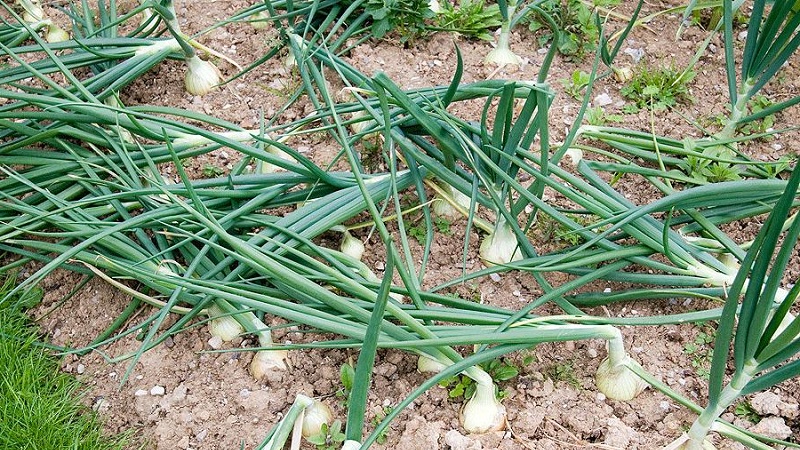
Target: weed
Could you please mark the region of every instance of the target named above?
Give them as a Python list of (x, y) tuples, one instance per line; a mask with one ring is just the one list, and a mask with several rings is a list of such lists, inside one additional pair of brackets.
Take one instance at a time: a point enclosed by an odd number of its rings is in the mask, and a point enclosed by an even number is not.
[(401, 42), (405, 42), (414, 38), (424, 35), (427, 27), (425, 21), (434, 17), (434, 13), (430, 10), (428, 0), (366, 0), (365, 11), (371, 15), (372, 19), (371, 32), (375, 38), (381, 38), (393, 30), (399, 34)]
[(739, 417), (743, 418), (754, 424), (756, 424), (761, 421), (761, 417), (747, 400), (743, 400), (735, 404), (734, 410), (734, 414)]
[[(702, 182), (716, 182), (733, 181), (741, 179), (741, 172), (739, 167), (730, 163), (713, 161), (707, 158), (690, 155), (686, 157), (683, 169), (690, 177)], [(732, 151), (722, 146), (706, 148), (702, 153), (711, 157), (729, 157), (733, 156)]]
[(499, 27), (502, 22), (498, 6), (494, 4), (486, 6), (484, 0), (462, 0), (457, 8), (448, 2), (443, 2), (442, 9), (436, 18), (436, 23), (439, 28), (457, 33), (468, 37), (490, 41), (493, 39), (492, 34), (489, 30)]
[[(427, 230), (424, 222), (418, 222), (416, 223), (408, 222), (406, 226), (406, 231), (409, 236), (415, 239), (420, 243), (425, 242), (426, 230)], [(452, 222), (445, 218), (441, 217), (434, 217), (433, 220), (434, 230), (446, 236), (450, 236), (453, 232), (451, 228)]]
[(345, 435), (342, 431), (342, 423), (338, 420), (334, 420), (329, 427), (326, 423), (322, 424), (320, 432), (318, 434), (307, 437), (307, 439), (311, 444), (315, 445), (318, 450), (336, 450), (340, 448), (345, 439)]
[[(547, 0), (538, 5), (542, 10), (552, 17), (560, 31), (559, 41), (555, 43), (560, 53), (566, 56), (580, 59), (595, 49), (597, 44), (598, 32), (592, 10), (582, 0)], [(529, 29), (533, 32), (540, 32), (538, 43), (542, 46), (553, 40), (553, 33), (549, 31), (545, 21), (537, 14), (532, 14), (529, 20)], [(595, 0), (594, 5), (606, 7), (619, 4), (621, 0)]]
[(589, 125), (598, 126), (602, 126), (608, 124), (609, 122), (618, 123), (623, 122), (623, 116), (616, 114), (607, 114), (602, 107), (598, 106), (597, 107), (587, 108), (584, 118)]
[(590, 74), (581, 70), (575, 70), (569, 78), (562, 79), (561, 83), (568, 94), (574, 98), (580, 100), (583, 96), (583, 94), (590, 81)]
[(693, 341), (684, 344), (684, 353), (691, 358), (691, 364), (698, 376), (704, 379), (709, 379), (710, 373), (710, 365), (713, 354), (713, 350), (712, 346), (716, 338), (716, 331), (709, 328), (705, 328), (700, 331)]
[(688, 86), (694, 77), (694, 72), (690, 70), (685, 71), (677, 68), (674, 63), (667, 66), (656, 68), (652, 68), (647, 65), (641, 65), (637, 67), (632, 78), (620, 91), (625, 98), (634, 102), (625, 106), (625, 112), (634, 113), (643, 108), (649, 108), (660, 110), (672, 107), (680, 103), (693, 101), (689, 93)]
[(205, 163), (201, 169), (201, 173), (204, 178), (212, 178), (217, 177), (224, 174), (224, 169), (218, 166), (209, 163)]
[(343, 387), (335, 393), (336, 397), (345, 401), (349, 398), (353, 385), (355, 374), (354, 368), (352, 364), (346, 361), (340, 368), (340, 381)]
[[(373, 428), (377, 427), (384, 419), (387, 415), (393, 411), (394, 407), (390, 406), (384, 406), (379, 414), (377, 414), (372, 418), (371, 423)], [(387, 440), (388, 428), (386, 428), (380, 433), (378, 435), (375, 442), (380, 445), (385, 444)]]
[[(744, 135), (746, 135), (765, 133), (772, 129), (774, 125), (775, 115), (769, 115), (761, 119), (741, 124), (738, 128), (738, 132)], [(754, 114), (760, 112), (767, 108), (773, 104), (766, 96), (759, 94), (752, 97), (747, 108)]]
[(574, 361), (569, 361), (562, 363), (557, 363), (545, 370), (545, 375), (555, 381), (560, 381), (566, 383), (575, 389), (579, 390), (583, 388), (575, 372)]
[[(448, 390), (448, 397), (452, 399), (463, 397), (465, 400), (471, 398), (475, 390), (475, 382), (465, 375), (459, 375), (442, 381), (438, 384)], [(504, 361), (499, 359), (496, 359), (480, 365), (492, 378), (496, 382), (500, 382), (510, 380), (518, 375), (519, 371), (517, 367)], [(502, 390), (498, 392), (498, 398), (502, 400), (508, 394)]]

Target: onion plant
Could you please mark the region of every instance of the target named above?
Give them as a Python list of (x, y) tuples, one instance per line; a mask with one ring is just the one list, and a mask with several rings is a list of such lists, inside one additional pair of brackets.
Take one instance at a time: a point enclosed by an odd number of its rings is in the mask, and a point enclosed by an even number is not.
[[(794, 170), (786, 189), (751, 246), (730, 289), (720, 321), (715, 344), (710, 376), (708, 404), (685, 435), (674, 444), (672, 448), (698, 449), (713, 448), (707, 440), (708, 433), (716, 428), (715, 422), (724, 411), (740, 397), (767, 389), (800, 373), (800, 361), (793, 357), (800, 351), (800, 320), (789, 312), (800, 294), (800, 284), (794, 283), (789, 291), (781, 287), (785, 271), (796, 251), (797, 240), (800, 235), (800, 217), (791, 211), (800, 183), (800, 172)], [(731, 344), (733, 372), (726, 385), (726, 370), (731, 359)], [(785, 231), (787, 216), (790, 224)], [(737, 435), (728, 435), (736, 440)]]
[[(728, 117), (724, 120), (722, 129), (708, 138), (676, 140), (616, 128), (587, 126), (580, 131), (583, 135), (610, 145), (619, 150), (657, 163), (662, 168), (679, 168), (690, 175), (695, 174), (689, 182), (734, 178), (740, 175), (766, 177), (775, 176), (775, 168), (747, 157), (737, 147), (737, 142), (757, 137), (737, 138), (737, 131), (741, 126), (779, 112), (800, 102), (800, 96), (794, 96), (753, 113), (749, 111), (750, 102), (774, 78), (800, 45), (800, 16), (793, 11), (793, 2), (769, 2), (765, 0), (754, 1), (748, 22), (744, 50), (738, 61), (733, 48), (737, 41), (733, 28), (734, 14), (743, 2), (726, 0), (721, 2), (723, 38), (726, 64), (727, 84), (730, 104)], [(703, 44), (701, 51), (709, 44), (710, 37)], [(673, 177), (674, 173), (664, 176), (668, 179)], [(672, 157), (681, 154), (683, 159)]]

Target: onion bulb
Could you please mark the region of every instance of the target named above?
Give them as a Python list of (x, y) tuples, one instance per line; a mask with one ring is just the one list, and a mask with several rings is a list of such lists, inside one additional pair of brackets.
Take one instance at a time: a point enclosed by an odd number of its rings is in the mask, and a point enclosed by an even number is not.
[(613, 72), (615, 77), (619, 82), (624, 83), (630, 81), (633, 77), (633, 73), (632, 69), (628, 66), (622, 67), (612, 67)]
[(260, 11), (250, 16), (249, 20), (252, 27), (257, 30), (262, 30), (268, 28), (268, 21), (269, 17), (264, 11)]
[(417, 368), (418, 372), (423, 373), (438, 373), (445, 369), (447, 366), (436, 360), (425, 356), (419, 356), (418, 361)]
[(342, 450), (359, 450), (361, 447), (361, 443), (357, 441), (353, 440), (347, 440), (343, 443)]
[(565, 153), (565, 156), (567, 156), (573, 166), (577, 166), (583, 157), (583, 151), (577, 148), (568, 148)]
[(471, 433), (484, 433), (492, 431), (498, 431), (504, 429), (506, 425), (506, 413), (505, 408), (498, 400), (495, 394), (495, 386), (493, 382), (487, 383), (476, 383), (476, 389), (471, 399), (465, 403), (460, 414), (460, 420), (462, 425), (465, 430)]
[(29, 1), (21, 0), (17, 0), (17, 4), (21, 6), (23, 9), (22, 19), (27, 23), (33, 23), (41, 21), (44, 19), (44, 12), (38, 1), (39, 0)]
[(464, 194), (460, 191), (449, 185), (450, 195), (451, 199), (437, 198), (434, 200), (432, 205), (434, 213), (438, 216), (449, 218), (451, 219), (459, 217), (461, 214), (458, 209), (451, 204), (451, 201), (465, 210), (469, 210), (471, 203), (471, 197)]
[(716, 448), (710, 440), (706, 438), (701, 442), (690, 438), (688, 434), (685, 433), (676, 440), (661, 449), (664, 450), (716, 450)]
[(70, 39), (69, 35), (66, 31), (54, 24), (49, 24), (47, 30), (45, 34), (45, 38), (47, 42), (52, 43), (64, 42)]
[(619, 361), (615, 366), (610, 357), (603, 360), (597, 370), (595, 379), (597, 387), (607, 398), (624, 401), (628, 401), (633, 399), (647, 387), (647, 383), (640, 377), (627, 367), (625, 363), (630, 357), (626, 356)]
[[(257, 351), (249, 367), (249, 371), (254, 378), (258, 380), (264, 378), (267, 374), (276, 370), (287, 370), (288, 366), (287, 362), (288, 354), (286, 350), (264, 350)], [(259, 346), (263, 348), (268, 348), (273, 346), (270, 330), (256, 316), (252, 320), (254, 327), (259, 330), (258, 334)]]
[(340, 246), (340, 250), (341, 252), (358, 260), (362, 260), (361, 259), (365, 250), (365, 246), (361, 240), (351, 235), (348, 231), (344, 231), (343, 235), (343, 239)]
[(322, 431), (322, 425), (325, 424), (327, 426), (332, 423), (333, 417), (331, 410), (327, 405), (315, 399), (312, 404), (305, 409), (302, 425), (302, 436), (307, 438), (311, 436), (319, 435)]
[(188, 92), (193, 95), (200, 96), (207, 94), (219, 84), (222, 77), (221, 73), (217, 67), (211, 62), (203, 60), (196, 55), (194, 55), (186, 59), (188, 67), (185, 78), (185, 87)]
[(500, 264), (507, 264), (522, 259), (522, 255), (519, 248), (516, 235), (506, 221), (503, 215), (499, 215), (494, 231), (485, 238), (481, 244), (479, 252), (481, 259), (489, 266)]
[(225, 314), (220, 308), (213, 304), (212, 306), (208, 308), (208, 314), (211, 319), (209, 323), (209, 330), (211, 335), (218, 337), (223, 341), (226, 342), (230, 341), (242, 334), (245, 330), (238, 321), (229, 315), (223, 315)]

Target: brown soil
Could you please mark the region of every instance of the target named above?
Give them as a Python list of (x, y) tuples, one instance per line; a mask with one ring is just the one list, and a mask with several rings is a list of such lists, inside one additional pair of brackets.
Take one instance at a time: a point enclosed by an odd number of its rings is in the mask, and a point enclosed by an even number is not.
[[(100, 411), (111, 433), (135, 430), (134, 448), (143, 443), (147, 449), (208, 449), (255, 448), (299, 393), (325, 398), (341, 421), (346, 416), (340, 397), (339, 366), (357, 357), (357, 351), (291, 351), (293, 370), (256, 383), (247, 372), (251, 352), (210, 353), (208, 329), (202, 325), (180, 334), (142, 356), (125, 383), (120, 383), (128, 364), (106, 361), (137, 350), (139, 342), (131, 337), (84, 356), (67, 356), (62, 364), (65, 371), (75, 373), (87, 384), (87, 402)], [(657, 391), (647, 390), (631, 402), (610, 401), (596, 391), (593, 374), (605, 353), (602, 340), (542, 345), (509, 359), (520, 367), (520, 376), (502, 385), (512, 431), (466, 437), (458, 422), (459, 403), (449, 400), (445, 388), (433, 388), (394, 422), (384, 444), (373, 448), (402, 449), (559, 449), (586, 448), (651, 449), (670, 443), (694, 420), (694, 415)], [(511, 45), (527, 62), (519, 69), (496, 70), (481, 63), (490, 45), (439, 34), (415, 42), (406, 49), (396, 42), (371, 42), (355, 49), (347, 59), (367, 75), (382, 70), (404, 88), (448, 84), (455, 66), (454, 39), (465, 57), (464, 83), (492, 77), (533, 80), (544, 55), (534, 37), (521, 26)], [(121, 93), (124, 102), (175, 106), (212, 114), (247, 128), (256, 126), (261, 110), (268, 118), (286, 101), (282, 96), (299, 82), (276, 60), (199, 99), (183, 91), (183, 67), (181, 62), (166, 62)], [(44, 314), (78, 282), (77, 276), (61, 272), (45, 281), (46, 300), (35, 314), (53, 344), (78, 346), (88, 344), (127, 305), (127, 296), (99, 280), (93, 280), (75, 296), (49, 314)], [(644, 368), (676, 390), (702, 404), (705, 396), (705, 382), (698, 378), (685, 348), (704, 328), (687, 324), (623, 329), (630, 353)], [(657, 112), (652, 121), (647, 112), (625, 116), (625, 126), (680, 138), (700, 135), (681, 115), (698, 120), (723, 113), (726, 97), (721, 46), (716, 42), (717, 51), (709, 52), (699, 61), (691, 92), (696, 101), (675, 111)], [(380, 351), (375, 367), (367, 424), (386, 407), (394, 406), (423, 380), (412, 357), (397, 351)], [(678, 16), (666, 15), (636, 31), (624, 47), (644, 50), (644, 60), (654, 64), (672, 60), (680, 67), (688, 61), (705, 33), (693, 27), (679, 41), (673, 38)], [(230, 24), (200, 38), (204, 44), (246, 65), (262, 54), (273, 34), (243, 24)], [(495, 281), (487, 278), (457, 290), (462, 296), (475, 296), (495, 305), (518, 308), (539, 294), (527, 275), (508, 274)], [(451, 236), (437, 234), (425, 286), (433, 286), (461, 274), (464, 223), (456, 222)], [(557, 94), (551, 117), (554, 142), (562, 139), (580, 104), (564, 93), (560, 81), (579, 68), (589, 70), (589, 60), (578, 64), (557, 58), (548, 80)], [(179, 2), (178, 13), (185, 31), (201, 30), (248, 6), (248, 2), (236, 0), (223, 2)], [(797, 409), (800, 385), (796, 379), (769, 390), (789, 406), (771, 413), (800, 433)], [(757, 158), (773, 158), (797, 148), (799, 134), (785, 133), (770, 141), (750, 144), (747, 149)], [(684, 308), (671, 302), (640, 302), (595, 312), (612, 315), (651, 315)], [(764, 92), (775, 99), (800, 93), (800, 62), (795, 58), (785, 70), (783, 80)], [(623, 102), (619, 84), (610, 78), (597, 84), (595, 93), (611, 96), (608, 113), (619, 113)], [(330, 161), (335, 147), (308, 140), (292, 144), (322, 163)], [(636, 203), (648, 203), (650, 191), (634, 178), (624, 178), (618, 186)], [(207, 163), (229, 168), (236, 156), (219, 151), (214, 159), (194, 162), (195, 174)], [(366, 260), (373, 267), (383, 260), (378, 245), (368, 241)], [(478, 117), (482, 104), (463, 103), (456, 111), (464, 117)], [(289, 327), (275, 334), (282, 343), (307, 338)], [(797, 125), (795, 108), (778, 116), (778, 127)], [(308, 113), (299, 103), (280, 120), (289, 121)], [(466, 270), (480, 269), (476, 248), (471, 248)], [(644, 15), (663, 9), (670, 2), (660, 1), (645, 5)], [(741, 241), (753, 235), (754, 227), (743, 227), (734, 238)], [(719, 448), (744, 448), (718, 438)], [(236, 349), (251, 344), (238, 340), (225, 346)], [(727, 418), (749, 428), (749, 423), (728, 413)], [(230, 77), (236, 69), (223, 62), (222, 71)]]

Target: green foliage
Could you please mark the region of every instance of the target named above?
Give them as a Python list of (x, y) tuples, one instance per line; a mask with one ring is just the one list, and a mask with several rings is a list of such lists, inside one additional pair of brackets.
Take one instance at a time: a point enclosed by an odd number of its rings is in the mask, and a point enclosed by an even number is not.
[[(409, 236), (415, 239), (420, 243), (424, 243), (426, 232), (426, 228), (425, 223), (421, 221), (413, 224), (409, 222), (406, 227), (406, 231)], [(451, 223), (448, 219), (441, 217), (434, 217), (433, 220), (434, 230), (446, 236), (452, 235)]]
[(566, 93), (576, 99), (582, 99), (584, 92), (590, 81), (590, 74), (581, 70), (574, 70), (570, 78), (562, 79), (561, 81)]
[(760, 422), (761, 417), (755, 410), (749, 402), (745, 400), (743, 400), (735, 404), (734, 410), (734, 414), (739, 417), (743, 418), (754, 424)]
[[(716, 182), (733, 181), (741, 179), (741, 169), (737, 166), (730, 163), (714, 161), (712, 159), (691, 155), (686, 157), (684, 171), (691, 177), (702, 182)], [(713, 158), (729, 158), (733, 156), (733, 152), (729, 149), (723, 146), (715, 146), (704, 149), (703, 154)], [(685, 141), (687, 146), (689, 141)]]
[(375, 38), (380, 38), (393, 31), (397, 32), (403, 42), (424, 34), (426, 29), (425, 20), (433, 18), (434, 14), (429, 8), (427, 0), (366, 0), (365, 9), (372, 18), (371, 32)]
[(330, 426), (323, 423), (320, 431), (317, 435), (313, 435), (306, 438), (311, 444), (315, 445), (318, 450), (336, 450), (341, 448), (342, 444), (346, 439), (345, 435), (342, 431), (342, 423), (338, 420), (334, 420)]
[(436, 26), (442, 29), (455, 32), (468, 37), (490, 41), (493, 39), (491, 30), (500, 26), (502, 22), (498, 6), (494, 4), (486, 6), (484, 0), (462, 0), (457, 8), (448, 2), (443, 2), (441, 11), (436, 17)]
[[(475, 390), (475, 382), (465, 375), (459, 375), (454, 377), (448, 378), (438, 384), (448, 390), (448, 397), (452, 399), (460, 398), (467, 399), (471, 398)], [(500, 382), (509, 380), (517, 376), (520, 373), (517, 367), (499, 359), (496, 359), (480, 365), (492, 378), (496, 382)], [(504, 390), (497, 393), (498, 399), (503, 399), (507, 395)]]
[[(774, 126), (775, 116), (773, 115), (769, 115), (761, 119), (741, 124), (738, 128), (738, 132), (744, 135), (746, 135), (765, 133)], [(758, 113), (774, 104), (765, 95), (757, 94), (750, 99), (748, 107), (751, 114)]]
[(0, 289), (0, 329), (0, 423), (0, 449), (18, 449), (33, 448), (44, 450), (74, 449), (79, 450), (100, 450), (121, 449), (125, 447), (124, 436), (112, 439), (104, 436), (100, 425), (92, 411), (83, 406), (78, 398), (81, 384), (72, 377), (59, 371), (59, 362), (38, 345), (35, 330), (29, 326), (20, 306), (28, 307), (36, 304), (40, 298), (41, 291), (14, 297), (5, 296), (15, 285), (15, 277), (9, 276)]
[[(384, 406), (379, 414), (375, 415), (370, 422), (373, 428), (377, 427), (380, 422), (383, 421), (386, 416), (392, 412), (394, 408), (391, 406)], [(379, 433), (375, 442), (380, 445), (385, 444), (387, 440), (388, 428)]]
[(561, 381), (566, 383), (575, 389), (583, 389), (580, 381), (575, 372), (574, 361), (570, 361), (562, 363), (558, 363), (545, 370), (545, 375), (555, 381)]
[(716, 338), (716, 332), (712, 329), (708, 328), (704, 328), (693, 340), (684, 344), (683, 352), (691, 358), (691, 364), (698, 376), (704, 379), (709, 379), (710, 373), (710, 367), (713, 354), (713, 343)]
[[(545, 0), (539, 6), (543, 11), (552, 17), (561, 32), (559, 39), (556, 43), (558, 50), (561, 54), (579, 59), (592, 52), (596, 47), (598, 40), (598, 31), (592, 10), (580, 0)], [(533, 32), (539, 32), (538, 44), (545, 45), (553, 39), (553, 34), (548, 27), (545, 21), (540, 15), (534, 13), (530, 16), (529, 29)], [(606, 7), (619, 4), (621, 0), (596, 0), (594, 5)]]
[(336, 396), (342, 399), (346, 400), (348, 399), (353, 386), (353, 384), (355, 377), (355, 370), (351, 363), (344, 363), (340, 368), (340, 381), (342, 385), (342, 389), (336, 392)]
[(643, 108), (651, 108), (658, 110), (669, 108), (681, 103), (689, 102), (693, 100), (689, 93), (688, 85), (694, 77), (694, 72), (690, 70), (685, 71), (678, 68), (673, 64), (657, 68), (652, 68), (645, 64), (637, 66), (631, 79), (620, 91), (624, 98), (631, 100), (634, 104), (626, 105), (626, 112), (637, 112)]
[(204, 178), (212, 178), (217, 177), (224, 174), (224, 170), (220, 167), (209, 163), (205, 163), (201, 169), (201, 173)]
[(584, 120), (590, 125), (595, 126), (602, 126), (607, 124), (610, 122), (619, 123), (623, 121), (623, 116), (618, 114), (607, 114), (602, 107), (598, 106), (596, 107), (588, 108), (584, 116)]

